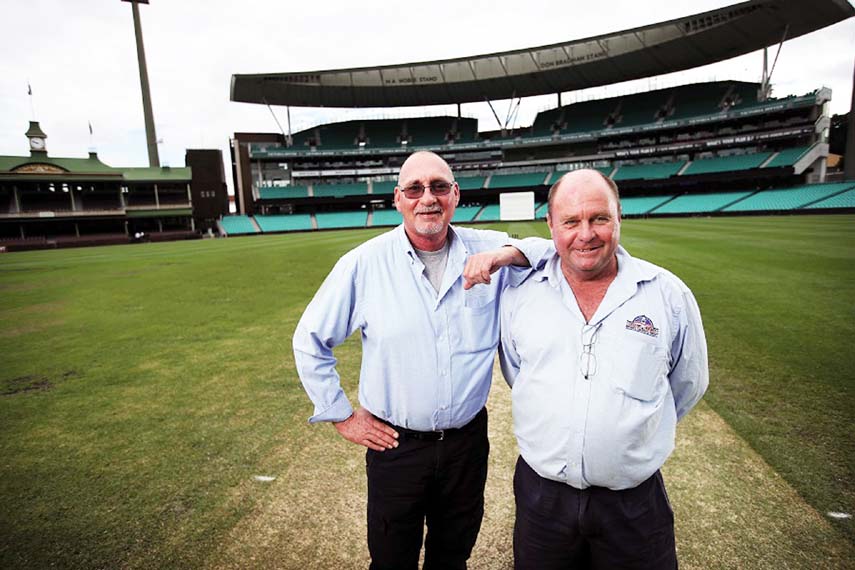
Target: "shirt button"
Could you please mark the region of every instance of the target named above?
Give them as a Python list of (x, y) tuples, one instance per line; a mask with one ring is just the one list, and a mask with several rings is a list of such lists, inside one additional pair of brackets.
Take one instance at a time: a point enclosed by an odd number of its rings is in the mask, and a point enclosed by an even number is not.
[(444, 376), (447, 374), (447, 371), (445, 370), (441, 370), (440, 373), (443, 377)]

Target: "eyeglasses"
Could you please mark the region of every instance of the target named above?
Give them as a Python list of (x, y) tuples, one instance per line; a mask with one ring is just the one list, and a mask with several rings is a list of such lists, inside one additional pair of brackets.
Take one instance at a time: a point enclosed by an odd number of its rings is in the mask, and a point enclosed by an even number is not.
[(597, 371), (597, 360), (593, 350), (595, 344), (597, 340), (599, 330), (603, 323), (601, 322), (596, 325), (583, 325), (581, 333), (581, 338), (582, 350), (579, 356), (579, 362), (580, 372), (586, 380), (595, 375)]
[(429, 188), (432, 195), (437, 196), (443, 196), (449, 194), (453, 186), (457, 182), (448, 182), (442, 181), (440, 182), (433, 182), (427, 187), (421, 184), (412, 184), (401, 189), (405, 197), (409, 199), (417, 199), (422, 197), (426, 188)]

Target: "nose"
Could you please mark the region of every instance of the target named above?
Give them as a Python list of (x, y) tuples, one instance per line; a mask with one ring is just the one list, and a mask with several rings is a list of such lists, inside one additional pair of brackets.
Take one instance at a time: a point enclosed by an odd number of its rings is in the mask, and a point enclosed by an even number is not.
[(419, 200), (422, 203), (428, 205), (432, 204), (438, 201), (437, 197), (433, 194), (429, 186), (426, 186), (422, 195)]
[(583, 221), (580, 225), (579, 232), (579, 236), (582, 240), (586, 241), (590, 241), (595, 238), (594, 228), (592, 224), (587, 221)]

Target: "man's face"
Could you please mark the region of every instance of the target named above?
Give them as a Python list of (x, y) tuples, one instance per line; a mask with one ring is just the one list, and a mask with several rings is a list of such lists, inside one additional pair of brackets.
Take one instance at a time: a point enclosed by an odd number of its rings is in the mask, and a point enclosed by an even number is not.
[[(456, 183), (452, 184), (451, 192), (443, 196), (435, 196), (428, 187), (434, 183), (453, 183), (453, 176), (447, 164), (439, 156), (429, 153), (416, 153), (408, 158), (402, 166), (394, 196), (396, 209), (402, 214), (405, 229), (411, 240), (445, 235), (459, 199), (459, 189)], [(414, 185), (426, 186), (424, 192), (419, 198), (407, 198), (404, 193), (404, 189)]]
[(615, 253), (619, 242), (620, 220), (617, 198), (602, 178), (595, 172), (581, 171), (572, 174), (563, 180), (553, 197), (552, 211), (547, 215), (547, 222), (565, 275), (581, 281), (595, 279), (616, 268)]

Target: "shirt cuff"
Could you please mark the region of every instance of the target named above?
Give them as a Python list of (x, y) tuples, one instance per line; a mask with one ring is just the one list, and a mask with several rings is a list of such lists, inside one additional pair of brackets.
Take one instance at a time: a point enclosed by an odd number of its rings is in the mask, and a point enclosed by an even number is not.
[(315, 414), (309, 418), (309, 423), (328, 422), (338, 422), (343, 421), (350, 417), (353, 413), (353, 409), (342, 390), (338, 395), (331, 406), (321, 411), (315, 408)]

